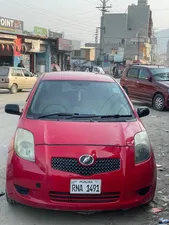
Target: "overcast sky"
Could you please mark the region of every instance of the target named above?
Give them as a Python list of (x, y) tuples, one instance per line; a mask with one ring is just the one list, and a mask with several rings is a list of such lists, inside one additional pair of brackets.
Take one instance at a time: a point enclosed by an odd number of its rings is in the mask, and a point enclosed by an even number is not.
[[(100, 5), (100, 0), (0, 0), (0, 16), (16, 19), (24, 21), (24, 26), (25, 30), (33, 31), (33, 26), (38, 26), (53, 29), (51, 30), (60, 32), (64, 31), (65, 37), (77, 40), (81, 40), (83, 42), (94, 41), (95, 31), (96, 27), (100, 25), (100, 16), (101, 12), (95, 8)], [(161, 30), (162, 29), (169, 28), (169, 0), (149, 0), (148, 3), (150, 4), (153, 11), (154, 28)], [(125, 12), (128, 5), (133, 3), (137, 4), (137, 0), (110, 0), (109, 3), (112, 4), (112, 9), (110, 9), (110, 12)]]

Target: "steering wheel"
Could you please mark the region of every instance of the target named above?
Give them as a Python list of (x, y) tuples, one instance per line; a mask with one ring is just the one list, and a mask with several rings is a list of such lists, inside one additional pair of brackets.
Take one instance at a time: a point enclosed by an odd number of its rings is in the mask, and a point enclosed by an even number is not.
[[(59, 106), (61, 108), (64, 109), (64, 112), (67, 112), (67, 109), (63, 106), (60, 104), (49, 104), (51, 105), (47, 105), (43, 110), (42, 113), (44, 113), (47, 108), (54, 106), (54, 108)], [(58, 110), (51, 110), (54, 111), (57, 113), (57, 112), (60, 113), (63, 111), (60, 109), (61, 110), (56, 109)]]

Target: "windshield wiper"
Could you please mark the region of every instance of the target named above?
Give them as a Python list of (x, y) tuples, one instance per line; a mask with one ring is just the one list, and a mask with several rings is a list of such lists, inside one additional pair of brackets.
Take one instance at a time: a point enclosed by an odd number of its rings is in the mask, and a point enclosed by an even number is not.
[(57, 117), (62, 116), (60, 117), (64, 116), (62, 117), (67, 116), (80, 115), (77, 113), (78, 114), (66, 113), (51, 113), (53, 114), (49, 114), (38, 116), (37, 119), (46, 118), (54, 116), (59, 116)]
[(130, 115), (125, 115), (115, 114), (113, 115), (104, 115), (100, 116), (101, 119), (108, 118), (123, 118), (132, 117), (131, 113)]

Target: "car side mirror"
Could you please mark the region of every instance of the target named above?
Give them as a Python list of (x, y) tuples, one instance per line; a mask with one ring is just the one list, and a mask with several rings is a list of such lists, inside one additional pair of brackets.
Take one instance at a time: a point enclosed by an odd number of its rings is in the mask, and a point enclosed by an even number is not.
[(5, 112), (8, 114), (17, 115), (21, 115), (22, 113), (21, 114), (19, 105), (15, 104), (7, 104), (5, 107)]
[(152, 77), (150, 76), (146, 79), (150, 82), (152, 82)]
[(137, 111), (139, 118), (145, 117), (149, 115), (150, 113), (150, 112), (149, 108), (138, 108)]

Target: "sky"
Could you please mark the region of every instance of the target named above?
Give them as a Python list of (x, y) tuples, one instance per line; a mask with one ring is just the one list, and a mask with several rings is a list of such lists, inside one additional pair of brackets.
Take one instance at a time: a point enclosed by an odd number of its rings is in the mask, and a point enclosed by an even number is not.
[[(101, 12), (95, 7), (100, 6), (100, 0), (0, 0), (0, 16), (24, 21), (24, 29), (29, 31), (33, 31), (34, 26), (44, 27), (53, 31), (64, 32), (65, 38), (73, 39), (82, 41), (82, 43), (89, 42), (93, 42), (95, 37), (96, 27), (100, 27), (100, 18)], [(169, 0), (148, 0), (148, 4), (150, 5), (153, 12), (153, 17), (154, 27), (156, 31), (159, 30), (169, 28)], [(112, 4), (112, 9), (111, 7), (110, 12), (114, 13), (118, 13), (122, 12), (123, 13), (127, 10), (127, 6), (133, 3), (136, 4), (138, 0), (109, 0), (109, 4)]]

